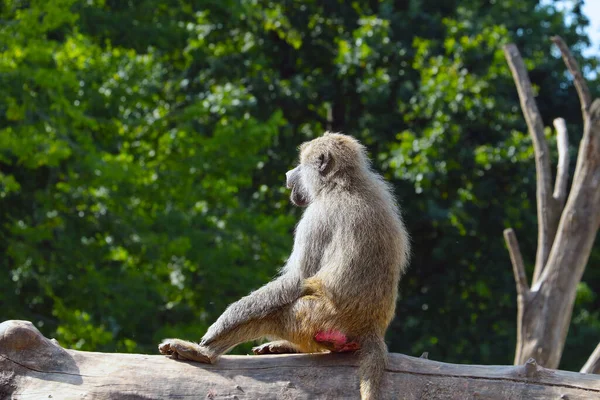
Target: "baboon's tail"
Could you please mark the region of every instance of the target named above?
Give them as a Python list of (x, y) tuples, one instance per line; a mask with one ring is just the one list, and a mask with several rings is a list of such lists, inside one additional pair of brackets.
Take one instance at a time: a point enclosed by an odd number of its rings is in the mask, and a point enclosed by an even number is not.
[(360, 363), (360, 384), (361, 400), (379, 400), (382, 398), (381, 391), (381, 382), (388, 360), (388, 354), (386, 345), (382, 337), (373, 334), (366, 337), (361, 344), (361, 349), (359, 353)]

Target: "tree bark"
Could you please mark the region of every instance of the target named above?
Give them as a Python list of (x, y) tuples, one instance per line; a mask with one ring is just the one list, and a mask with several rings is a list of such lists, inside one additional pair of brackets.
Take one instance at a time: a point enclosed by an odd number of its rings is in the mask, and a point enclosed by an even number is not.
[[(209, 365), (179, 361), (156, 355), (93, 353), (62, 349), (56, 342), (44, 337), (29, 321), (6, 321), (0, 325), (0, 398), (23, 399), (149, 399), (189, 398), (202, 399), (359, 399), (357, 356), (350, 354), (287, 355), (265, 356), (224, 356), (216, 365)], [(581, 400), (600, 397), (600, 376), (545, 369), (532, 360), (521, 366), (482, 366), (449, 364), (397, 354), (390, 354), (390, 362), (385, 374), (383, 399), (498, 399), (529, 400), (554, 398), (558, 399)]]
[(558, 118), (552, 121), (557, 133), (558, 162), (553, 197), (556, 202), (560, 212), (564, 206), (565, 201), (568, 193), (569, 165), (569, 153), (568, 136), (565, 119), (561, 118)]
[(574, 76), (581, 104), (584, 121), (584, 132), (579, 149), (576, 168), (570, 192), (563, 208), (566, 191), (568, 165), (566, 128), (561, 120), (555, 122), (559, 137), (559, 162), (554, 196), (549, 196), (548, 162), (539, 162), (541, 158), (549, 161), (544, 135), (539, 133), (541, 122), (524, 65), (517, 48), (513, 45), (505, 46), (505, 54), (511, 68), (534, 145), (538, 175), (538, 198), (539, 238), (535, 270), (531, 288), (527, 288), (523, 274), (523, 262), (512, 255), (518, 247), (513, 233), (505, 233), (517, 282), (518, 301), (517, 340), (515, 364), (520, 364), (532, 357), (545, 367), (556, 368), (559, 364), (570, 322), (577, 288), (586, 266), (600, 223), (600, 98), (590, 103), (589, 91), (574, 59), (561, 38), (555, 36), (553, 40), (559, 47), (568, 68)]
[(600, 343), (598, 345), (590, 356), (589, 358), (580, 371), (582, 373), (587, 373), (600, 374)]
[(543, 122), (534, 97), (532, 86), (523, 61), (517, 48), (513, 43), (504, 47), (505, 56), (511, 69), (518, 92), (522, 109), (534, 147), (535, 153), (537, 188), (536, 193), (538, 225), (538, 239), (536, 259), (533, 281), (534, 283), (541, 274), (548, 258), (558, 223), (558, 215), (551, 190), (552, 180), (550, 165), (550, 154), (544, 132)]

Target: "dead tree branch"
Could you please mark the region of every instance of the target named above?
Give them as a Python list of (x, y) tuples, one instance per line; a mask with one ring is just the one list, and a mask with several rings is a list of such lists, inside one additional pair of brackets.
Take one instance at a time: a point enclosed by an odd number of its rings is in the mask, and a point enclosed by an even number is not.
[(504, 50), (519, 92), (522, 108), (533, 140), (536, 157), (539, 237), (534, 279), (527, 295), (518, 296), (518, 324), (515, 364), (521, 364), (531, 357), (535, 358), (541, 366), (555, 368), (559, 364), (572, 315), (577, 286), (584, 272), (600, 223), (600, 133), (600, 98), (589, 105), (589, 92), (575, 61), (560, 38), (554, 38), (562, 53), (567, 66), (573, 75), (584, 114), (584, 133), (579, 148), (575, 173), (570, 191), (567, 187), (568, 155), (568, 142), (566, 128), (561, 120), (555, 121), (558, 137), (559, 160), (554, 194), (548, 200), (549, 156), (543, 135), (543, 126), (533, 100), (530, 82), (518, 51), (514, 45), (507, 45)]
[(504, 229), (504, 236), (509, 252), (516, 284), (517, 296), (517, 311), (518, 315), (517, 322), (517, 341), (515, 357), (515, 364), (522, 358), (520, 352), (523, 346), (520, 342), (522, 335), (522, 323), (525, 306), (525, 300), (529, 293), (529, 288), (524, 264), (516, 236), (515, 232), (512, 228)]
[[(97, 399), (173, 399), (177, 398), (204, 399), (355, 399), (359, 399), (358, 360), (354, 354), (307, 354), (263, 356), (224, 356), (214, 365), (210, 365), (179, 361), (156, 355), (95, 353), (67, 350), (43, 336), (31, 323), (23, 321), (6, 321), (0, 325), (0, 398), (38, 399), (43, 398), (66, 399), (78, 398)], [(512, 400), (538, 400), (551, 398), (577, 400), (600, 397), (600, 376), (545, 369), (532, 360), (520, 366), (486, 366), (449, 364), (391, 353), (384, 377), (382, 399), (465, 399), (478, 398), (492, 400), (507, 399), (507, 393)]]
[(529, 286), (528, 286), (524, 263), (522, 257), (515, 232), (512, 228), (509, 228), (504, 230), (505, 241), (509, 251), (515, 279), (517, 291), (518, 294), (523, 295), (529, 291)]
[(568, 191), (569, 166), (570, 156), (569, 158), (568, 139), (568, 135), (565, 120), (562, 118), (558, 118), (553, 121), (553, 124), (557, 132), (557, 140), (558, 158), (557, 171), (553, 196), (559, 208), (558, 212), (562, 212)]
[(589, 108), (591, 105), (591, 95), (587, 84), (580, 70), (580, 68), (577, 62), (573, 56), (570, 50), (564, 41), (560, 36), (553, 36), (551, 39), (559, 49), (562, 55), (564, 61), (568, 69), (574, 78), (574, 82), (579, 98), (581, 106), (583, 119), (585, 120), (589, 115)]
[(587, 373), (596, 374), (600, 373), (600, 344), (599, 343), (591, 355), (580, 371), (582, 373)]
[(522, 110), (534, 145), (535, 153), (537, 185), (537, 192), (538, 242), (535, 267), (532, 285), (536, 282), (543, 270), (553, 242), (558, 219), (556, 215), (553, 198), (551, 193), (552, 179), (548, 146), (544, 134), (544, 128), (542, 119), (536, 104), (531, 83), (528, 76), (523, 60), (517, 48), (514, 44), (504, 46), (504, 53), (510, 67), (519, 96)]

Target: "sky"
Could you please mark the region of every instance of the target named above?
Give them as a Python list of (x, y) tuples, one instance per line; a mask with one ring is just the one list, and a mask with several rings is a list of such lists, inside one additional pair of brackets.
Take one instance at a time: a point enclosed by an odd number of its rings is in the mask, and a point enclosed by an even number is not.
[(583, 11), (586, 16), (590, 21), (590, 25), (587, 30), (589, 35), (592, 42), (591, 48), (586, 51), (586, 55), (595, 55), (600, 56), (600, 0), (586, 0), (584, 4)]
[[(582, 53), (586, 56), (596, 56), (600, 57), (600, 0), (584, 0), (583, 12), (589, 20), (590, 23), (586, 30), (591, 40), (591, 46)], [(570, 10), (573, 5), (573, 0), (541, 0), (541, 4), (555, 4), (557, 8), (563, 10), (565, 9)], [(567, 15), (567, 24), (570, 20)]]

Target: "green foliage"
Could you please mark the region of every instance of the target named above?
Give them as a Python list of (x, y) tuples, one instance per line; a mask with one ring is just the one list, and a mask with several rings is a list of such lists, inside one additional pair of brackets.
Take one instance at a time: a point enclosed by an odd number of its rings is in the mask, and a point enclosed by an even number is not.
[[(529, 269), (535, 254), (535, 174), (532, 148), (501, 46), (515, 41), (524, 55), (546, 124), (559, 115), (568, 121), (574, 151), (582, 124), (575, 92), (549, 37), (557, 33), (567, 40), (588, 72), (598, 70), (597, 60), (579, 57), (587, 40), (576, 27), (586, 22), (577, 5), (565, 24), (565, 13), (535, 0), (369, 1), (228, 1), (146, 0), (130, 2), (111, 0), (5, 1), (0, 2), (0, 241), (0, 319), (28, 319), (67, 346), (83, 350), (155, 352), (155, 343), (167, 335), (197, 339), (230, 302), (271, 279), (287, 257), (299, 211), (291, 207), (283, 187), (284, 173), (295, 162), (297, 146), (329, 127), (353, 134), (367, 144), (377, 167), (394, 185), (413, 238), (414, 253), (410, 271), (402, 283), (397, 317), (388, 334), (390, 349), (415, 355), (428, 350), (436, 360), (477, 363), (511, 363), (514, 349), (516, 297), (510, 264), (501, 233), (504, 226), (516, 227)], [(563, 367), (577, 369), (598, 340), (600, 276), (589, 267), (580, 288)], [(589, 264), (599, 263), (597, 247)]]

